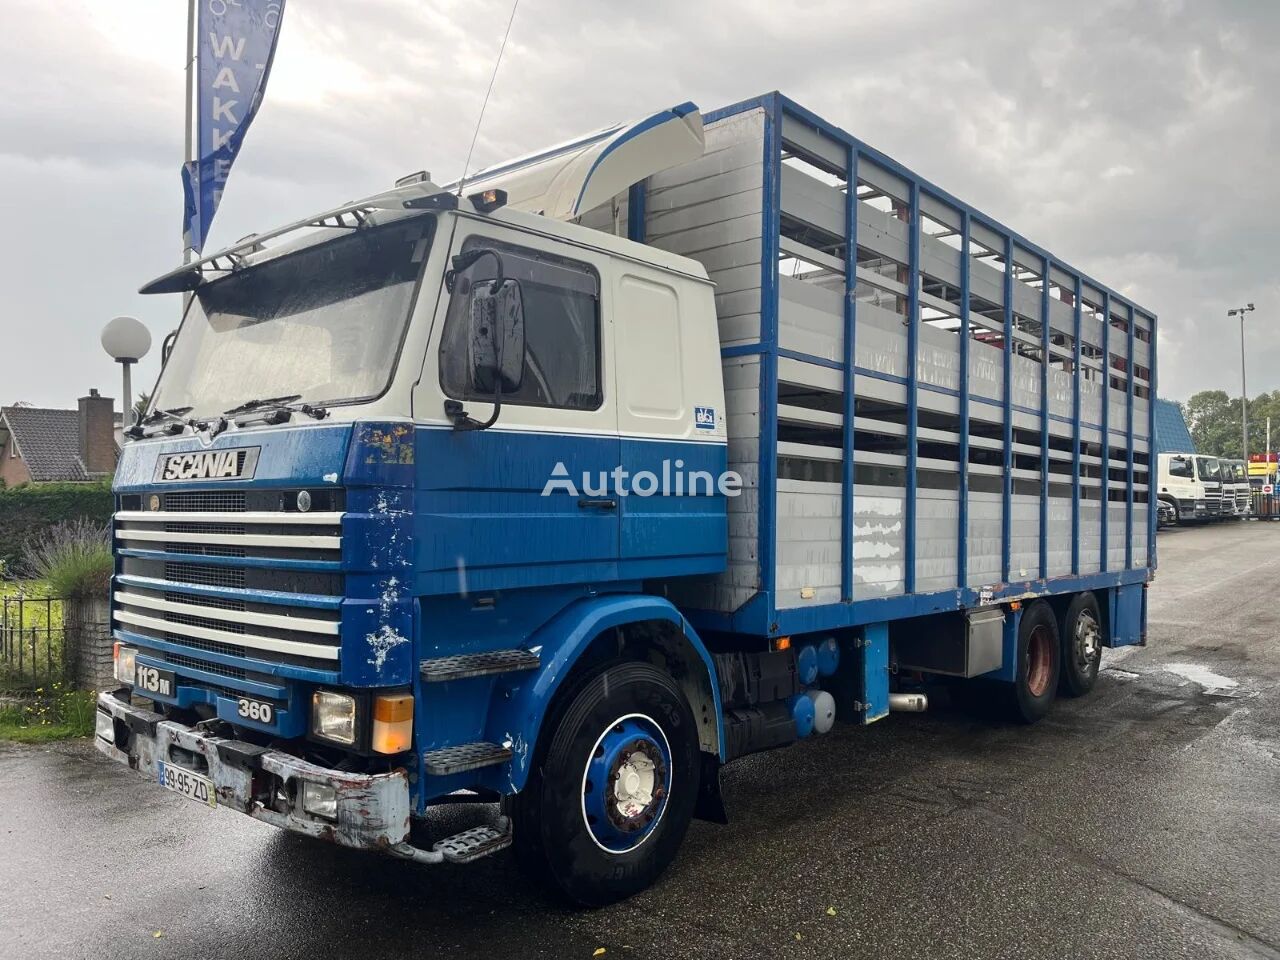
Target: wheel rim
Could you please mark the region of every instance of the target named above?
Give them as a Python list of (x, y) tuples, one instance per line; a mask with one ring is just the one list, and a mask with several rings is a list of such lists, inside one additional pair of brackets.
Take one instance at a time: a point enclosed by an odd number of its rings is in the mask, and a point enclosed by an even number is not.
[(587, 760), (582, 781), (582, 814), (589, 833), (596, 844), (608, 852), (618, 854), (635, 849), (651, 835), (665, 812), (671, 785), (671, 752), (662, 727), (643, 714), (631, 714), (614, 721), (598, 738)]
[(1026, 655), (1027, 659), (1026, 673), (1028, 690), (1034, 698), (1042, 696), (1048, 688), (1052, 662), (1052, 638), (1049, 630), (1046, 626), (1040, 625), (1033, 628), (1028, 638)]
[(1076, 620), (1074, 638), (1074, 652), (1077, 666), (1080, 672), (1088, 672), (1097, 666), (1101, 653), (1101, 631), (1097, 620), (1089, 610), (1082, 610)]

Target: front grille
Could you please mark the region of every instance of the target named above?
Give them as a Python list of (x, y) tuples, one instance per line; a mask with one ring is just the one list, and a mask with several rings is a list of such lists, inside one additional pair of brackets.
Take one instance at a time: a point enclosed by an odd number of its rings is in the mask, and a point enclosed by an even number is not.
[(165, 552), (209, 556), (214, 556), (242, 558), (247, 555), (245, 548), (240, 547), (212, 544), (201, 544), (170, 542), (164, 545)]
[(244, 524), (206, 523), (184, 522), (169, 522), (164, 524), (165, 533), (191, 533), (218, 534), (236, 536), (243, 536), (246, 531)]
[(226, 666), (179, 654), (169, 653), (164, 656), (166, 662), (176, 666), (199, 670), (232, 679), (243, 680), (247, 679), (247, 672), (241, 668)]
[(242, 624), (172, 612), (168, 612), (163, 616), (167, 622), (210, 629), (220, 630), (226, 632), (242, 634), (246, 633), (246, 627)]
[(246, 609), (245, 602), (240, 599), (236, 599), (216, 597), (208, 597), (178, 593), (164, 593), (164, 599), (168, 601), (184, 603), (195, 606), (202, 606), (217, 609), (242, 612)]
[[(125, 551), (113, 601), (113, 618), (144, 649), (149, 638), (165, 646), (164, 659), (174, 668), (275, 685), (281, 683), (263, 663), (328, 671), (339, 670), (340, 612), (329, 604), (306, 601), (296, 606), (280, 593), (325, 598), (342, 596), (344, 580), (336, 562), (341, 558), (342, 530), (341, 491), (318, 491), (312, 501), (330, 508), (300, 512), (286, 508), (286, 501), (296, 506), (296, 493), (274, 490), (164, 492), (162, 510), (141, 510), (122, 498), (114, 529), (116, 541)], [(220, 588), (231, 595), (210, 596), (187, 592), (190, 586)], [(187, 679), (187, 684), (209, 689), (209, 683)], [(233, 666), (212, 661), (232, 659)]]
[(179, 512), (244, 512), (246, 508), (246, 497), (244, 491), (179, 491), (163, 494), (163, 506), (166, 511)]
[(245, 584), (245, 570), (240, 568), (177, 562), (165, 562), (164, 567), (164, 578), (171, 581), (201, 585), (234, 588), (243, 588)]
[(197, 638), (193, 638), (171, 633), (167, 633), (164, 637), (167, 641), (196, 649), (228, 656), (242, 657), (246, 656), (246, 649), (242, 646)]

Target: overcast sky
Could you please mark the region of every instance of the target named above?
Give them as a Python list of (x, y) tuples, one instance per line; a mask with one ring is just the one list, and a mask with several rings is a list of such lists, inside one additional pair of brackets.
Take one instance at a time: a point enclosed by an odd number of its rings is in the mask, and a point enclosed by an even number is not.
[[(1048, 3), (881, 0), (784, 5), (764, 0), (622, 2), (522, 0), (472, 165), (484, 165), (688, 98), (707, 110), (777, 88), (1154, 311), (1160, 320), (1160, 393), (1180, 400), (1207, 387), (1239, 392), (1239, 329), (1226, 308), (1253, 300), (1249, 337), (1250, 394), (1280, 388), (1280, 105), (1280, 3), (1219, 0)], [(159, 339), (178, 322), (179, 296), (139, 297), (137, 287), (180, 261), (183, 60), (186, 3), (181, 0), (5, 0), (0, 49), (0, 279), (0, 401), (68, 407), (91, 386), (118, 397), (118, 371), (98, 346), (99, 328), (114, 314), (135, 314), (149, 326), (157, 345), (134, 381), (148, 390), (156, 374)], [(289, 0), (266, 100), (234, 170), (206, 248), (389, 187), (394, 177), (426, 167), (442, 183), (458, 175), (511, 6), (484, 0)]]

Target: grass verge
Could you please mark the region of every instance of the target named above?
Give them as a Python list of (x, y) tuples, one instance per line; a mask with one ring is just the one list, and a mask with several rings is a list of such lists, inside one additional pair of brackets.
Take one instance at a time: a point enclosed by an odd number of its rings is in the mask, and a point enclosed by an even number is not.
[(67, 690), (58, 683), (47, 689), (39, 688), (34, 699), (0, 706), (0, 740), (27, 743), (40, 743), (92, 736), (94, 731), (96, 695), (91, 691)]

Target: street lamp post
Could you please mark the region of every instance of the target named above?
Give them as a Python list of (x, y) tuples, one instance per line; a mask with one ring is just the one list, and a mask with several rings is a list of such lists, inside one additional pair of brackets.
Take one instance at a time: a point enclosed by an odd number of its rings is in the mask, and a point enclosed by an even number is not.
[(1245, 367), (1245, 342), (1244, 329), (1245, 314), (1254, 310), (1256, 306), (1251, 302), (1243, 307), (1229, 309), (1227, 314), (1229, 318), (1238, 315), (1240, 319), (1241, 339), (1241, 366), (1242, 388), (1242, 443), (1243, 459), (1247, 464), (1249, 460), (1249, 444), (1247, 404), (1247, 391)]
[(111, 357), (122, 365), (123, 373), (122, 426), (127, 431), (130, 425), (129, 411), (133, 403), (131, 391), (131, 366), (145, 356), (151, 346), (151, 336), (149, 331), (137, 318), (123, 316), (112, 319), (104, 328), (101, 335), (101, 342), (104, 349)]

